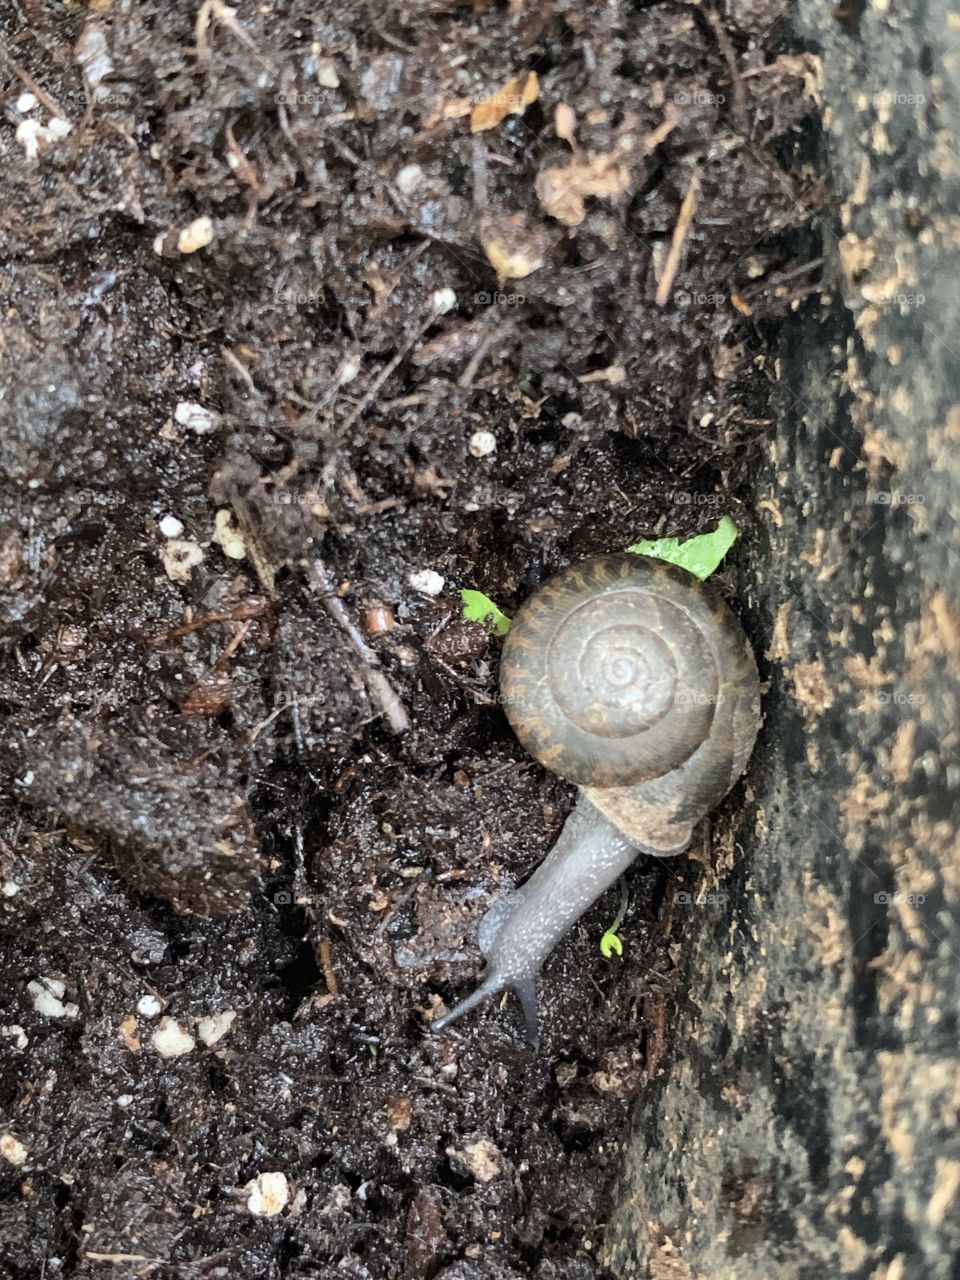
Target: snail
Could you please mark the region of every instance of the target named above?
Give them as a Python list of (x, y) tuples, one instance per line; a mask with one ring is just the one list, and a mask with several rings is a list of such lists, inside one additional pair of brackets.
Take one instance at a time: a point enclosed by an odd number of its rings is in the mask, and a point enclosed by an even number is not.
[(509, 988), (519, 997), (530, 1042), (536, 1047), (538, 1035), (537, 977), (556, 942), (641, 853), (667, 858), (688, 848), (694, 825), (719, 803), (745, 769), (760, 722), (759, 680), (754, 656), (740, 624), (716, 590), (675, 565), (627, 553), (592, 558), (565, 569), (542, 586), (520, 609), (507, 636), (501, 663), (501, 689), (507, 717), (519, 740), (543, 765), (581, 788), (577, 802), (551, 852), (525, 885), (494, 903), (480, 922), (477, 940), (488, 964), (476, 991), (432, 1024), (438, 1032), (494, 994)]

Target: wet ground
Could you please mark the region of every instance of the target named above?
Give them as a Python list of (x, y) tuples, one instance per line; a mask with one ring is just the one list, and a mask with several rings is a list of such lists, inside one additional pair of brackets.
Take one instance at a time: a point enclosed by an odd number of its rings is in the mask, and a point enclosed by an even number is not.
[(768, 432), (778, 318), (817, 289), (809, 224), (824, 197), (804, 162), (804, 132), (816, 111), (817, 59), (792, 47), (787, 14), (769, 0), (733, 5), (729, 17), (691, 5), (362, 5), (93, 2), (84, 7), (13, 0), (0, 17), (0, 471), (0, 603), (2, 1014), (0, 1253), (4, 1275), (195, 1277), (594, 1277), (631, 1108), (670, 1052), (670, 1010), (679, 999), (669, 901), (711, 858), (706, 834), (677, 866), (634, 869), (622, 960), (603, 960), (597, 944), (618, 903), (605, 898), (558, 949), (543, 978), (543, 1052), (531, 1056), (512, 1006), (486, 1009), (441, 1038), (428, 1036), (429, 1020), (477, 976), (476, 922), (500, 883), (525, 876), (551, 845), (574, 793), (523, 754), (497, 703), (498, 639), (460, 616), (459, 588), (479, 587), (510, 613), (555, 567), (654, 533), (691, 534), (732, 513), (749, 554), (752, 512), (740, 499)]

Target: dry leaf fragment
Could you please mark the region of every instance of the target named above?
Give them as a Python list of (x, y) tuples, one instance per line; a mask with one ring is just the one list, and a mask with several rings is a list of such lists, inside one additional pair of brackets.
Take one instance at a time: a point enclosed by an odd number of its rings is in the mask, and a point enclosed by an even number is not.
[[(639, 138), (632, 131), (636, 123), (636, 117), (626, 117), (613, 151), (600, 153), (588, 152), (584, 155), (575, 155), (566, 166), (547, 167), (538, 174), (535, 185), (538, 198), (548, 214), (568, 226), (578, 226), (586, 215), (585, 201), (587, 197), (610, 198), (626, 191), (630, 182), (632, 167), (636, 160), (651, 153), (676, 126), (675, 114), (669, 114), (662, 123), (646, 137)], [(567, 108), (571, 115), (561, 118), (558, 107), (556, 126), (559, 136), (567, 137), (561, 130), (568, 130), (571, 136), (567, 139), (573, 146), (572, 131), (576, 121), (571, 108)]]
[(513, 77), (491, 95), (472, 108), (470, 120), (471, 133), (475, 134), (485, 130), (497, 127), (509, 114), (521, 114), (539, 97), (539, 83), (537, 73), (531, 69), (522, 80), (518, 77)]

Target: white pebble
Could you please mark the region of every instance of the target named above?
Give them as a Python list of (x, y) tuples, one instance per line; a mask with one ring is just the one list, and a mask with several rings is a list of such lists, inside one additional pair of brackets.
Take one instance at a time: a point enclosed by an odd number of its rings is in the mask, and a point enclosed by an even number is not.
[(124, 1093), (118, 1096), (116, 1100), (118, 1106), (125, 1108), (130, 1106), (134, 1100), (133, 1095)]
[(497, 446), (497, 441), (493, 433), (487, 430), (478, 430), (471, 435), (468, 445), (470, 454), (477, 459), (495, 453)]
[(212, 1047), (220, 1041), (230, 1030), (237, 1016), (237, 1010), (229, 1009), (202, 1018), (198, 1021), (197, 1030), (200, 1040), (208, 1047)]
[(405, 195), (410, 195), (422, 181), (424, 177), (424, 172), (418, 164), (410, 164), (402, 167), (397, 173), (395, 180), (397, 188)]
[(159, 528), (162, 535), (167, 538), (179, 538), (184, 531), (184, 526), (182, 522), (173, 515), (166, 515), (159, 521)]
[(214, 237), (214, 227), (210, 216), (203, 215), (192, 222), (180, 231), (177, 243), (178, 251), (183, 254), (191, 254), (209, 245)]
[(72, 126), (70, 122), (63, 118), (55, 116), (51, 118), (47, 126), (47, 131), (53, 138), (60, 139), (64, 138), (71, 132)]
[(338, 384), (345, 385), (353, 381), (358, 375), (360, 371), (360, 364), (356, 359), (352, 358), (345, 359), (338, 369), (336, 377)]
[(244, 1190), (248, 1193), (247, 1208), (251, 1215), (269, 1217), (276, 1216), (284, 1209), (289, 1200), (289, 1188), (286, 1176), (280, 1172), (264, 1172), (246, 1184)]
[(239, 560), (243, 559), (247, 553), (243, 536), (235, 525), (232, 511), (228, 509), (221, 509), (216, 512), (214, 532), (212, 536), (212, 541), (220, 546), (226, 556), (232, 559)]
[(0, 887), (0, 891), (4, 896), (9, 898), (15, 896), (19, 893), (21, 886), (16, 882), (12, 880), (6, 880)]
[(409, 585), (416, 591), (430, 597), (435, 597), (442, 591), (445, 584), (445, 578), (434, 570), (426, 569), (412, 572), (408, 576)]
[(10, 1133), (0, 1134), (0, 1155), (16, 1168), (23, 1165), (27, 1158), (27, 1149), (17, 1137)]
[(198, 434), (207, 434), (215, 430), (219, 424), (219, 415), (214, 411), (194, 402), (181, 401), (175, 406), (174, 418), (177, 423)]
[(323, 87), (336, 90), (340, 85), (340, 80), (333, 60), (327, 57), (318, 60), (316, 72), (316, 77), (319, 84)]
[(21, 115), (25, 115), (36, 108), (38, 104), (38, 100), (34, 94), (30, 92), (23, 92), (17, 99), (15, 105), (16, 109)]
[(196, 1043), (194, 1038), (179, 1024), (172, 1017), (164, 1017), (160, 1022), (151, 1039), (152, 1046), (162, 1058), (169, 1059), (186, 1055), (193, 1051)]
[(195, 542), (173, 539), (168, 541), (162, 553), (163, 566), (171, 581), (181, 583), (189, 581), (192, 572), (204, 559), (203, 551)]
[(22, 1051), (27, 1047), (28, 1039), (24, 1029), (18, 1024), (11, 1024), (9, 1025), (0, 1026), (0, 1034), (11, 1042), (13, 1048), (18, 1051)]
[(447, 287), (435, 291), (431, 297), (431, 303), (433, 310), (439, 314), (445, 314), (455, 308), (457, 304), (456, 294), (452, 288)]
[(151, 993), (140, 998), (137, 1005), (137, 1012), (141, 1017), (148, 1018), (152, 1018), (158, 1015), (161, 1011), (162, 1006), (159, 1000)]
[(21, 121), (15, 132), (15, 139), (24, 149), (27, 158), (32, 160), (37, 158), (40, 142), (46, 140), (46, 131), (39, 121), (32, 119)]
[(27, 989), (32, 999), (35, 1010), (42, 1016), (50, 1018), (63, 1018), (74, 1019), (78, 1017), (79, 1011), (77, 1004), (62, 1001), (65, 991), (65, 983), (58, 979), (42, 977), (27, 984)]

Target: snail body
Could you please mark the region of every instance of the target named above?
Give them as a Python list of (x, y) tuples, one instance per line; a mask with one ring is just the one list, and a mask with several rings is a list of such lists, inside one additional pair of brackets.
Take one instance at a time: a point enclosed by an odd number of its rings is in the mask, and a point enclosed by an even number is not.
[(641, 853), (664, 857), (685, 851), (696, 823), (723, 798), (746, 767), (760, 722), (759, 682), (754, 657), (740, 624), (715, 589), (674, 565), (627, 553), (593, 558), (562, 571), (535, 593), (518, 612), (504, 646), (500, 682), (507, 716), (520, 741), (544, 766), (580, 786), (580, 797), (549, 856), (521, 888), (493, 905), (480, 923), (479, 942), (488, 965), (476, 991), (433, 1025), (438, 1031), (497, 991), (512, 989), (520, 998), (531, 1043), (537, 1039), (537, 974), (555, 944)]

